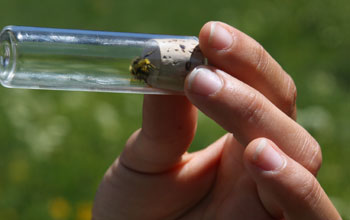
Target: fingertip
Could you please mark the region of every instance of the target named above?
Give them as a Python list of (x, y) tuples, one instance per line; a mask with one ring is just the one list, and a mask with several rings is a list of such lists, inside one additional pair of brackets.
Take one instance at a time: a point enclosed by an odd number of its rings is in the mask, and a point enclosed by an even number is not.
[(256, 151), (256, 147), (257, 147), (259, 143), (262, 138), (257, 138), (259, 139), (255, 139), (249, 143), (246, 147), (243, 155), (243, 159), (246, 165), (252, 165), (254, 160), (254, 155)]
[(226, 50), (230, 48), (233, 43), (234, 39), (234, 35), (232, 27), (222, 22), (214, 21), (210, 21), (205, 24), (202, 28), (200, 32), (199, 37), (200, 47), (204, 54), (205, 55), (210, 55), (210, 52), (217, 51)]
[(205, 23), (201, 29), (199, 33), (199, 38), (200, 46), (201, 50), (206, 50), (206, 49), (208, 42), (210, 34), (211, 26), (214, 21), (210, 21), (206, 23)]
[(282, 152), (272, 141), (265, 138), (258, 138), (248, 144), (244, 153), (244, 160), (246, 168), (256, 183), (260, 198), (264, 206), (269, 212), (273, 216), (278, 219), (289, 217), (288, 219), (340, 219), (336, 210), (315, 177), (304, 167)]
[(203, 97), (204, 96), (211, 96), (218, 92), (222, 87), (223, 86), (223, 82), (219, 75), (217, 73), (213, 68), (206, 66), (198, 66), (187, 76), (185, 84), (185, 92), (189, 97), (192, 94), (198, 95)]
[(276, 172), (280, 171), (286, 164), (286, 159), (282, 152), (281, 152), (273, 142), (265, 138), (259, 138), (252, 141), (247, 147), (244, 154), (245, 162), (246, 160), (250, 167), (258, 168), (260, 170), (258, 171)]

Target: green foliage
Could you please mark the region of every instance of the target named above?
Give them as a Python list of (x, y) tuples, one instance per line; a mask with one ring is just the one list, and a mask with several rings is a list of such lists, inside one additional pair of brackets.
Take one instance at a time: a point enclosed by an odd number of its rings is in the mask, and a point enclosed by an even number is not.
[[(150, 33), (189, 35), (197, 35), (202, 25), (209, 20), (219, 20), (231, 24), (252, 36), (263, 45), (294, 79), (298, 88), (299, 121), (320, 143), (323, 149), (324, 161), (319, 177), (321, 183), (338, 208), (345, 219), (350, 219), (350, 212), (347, 208), (350, 203), (350, 171), (347, 160), (350, 153), (350, 115), (350, 67), (349, 62), (350, 40), (350, 3), (346, 0), (270, 1), (208, 1), (149, 1), (79, 0), (75, 1), (1, 0), (0, 27), (11, 24), (18, 25)], [(0, 218), (9, 220), (26, 219), (73, 219), (80, 220), (89, 219), (89, 214), (95, 191), (104, 172), (121, 151), (129, 135), (141, 125), (142, 95), (22, 90), (0, 88)], [(191, 150), (203, 148), (225, 132), (200, 113), (198, 131)]]

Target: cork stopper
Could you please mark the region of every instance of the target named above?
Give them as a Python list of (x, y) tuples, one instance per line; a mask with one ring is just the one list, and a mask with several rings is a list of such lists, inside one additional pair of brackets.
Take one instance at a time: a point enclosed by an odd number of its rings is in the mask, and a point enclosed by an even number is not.
[(163, 89), (176, 91), (183, 92), (184, 88), (184, 82), (186, 75), (190, 72), (197, 66), (206, 64), (206, 60), (199, 48), (198, 41), (195, 39), (153, 39), (156, 43), (157, 47), (147, 48), (144, 51), (142, 55), (143, 57), (147, 56), (151, 63), (156, 67), (149, 75), (147, 79), (147, 84), (152, 87)]

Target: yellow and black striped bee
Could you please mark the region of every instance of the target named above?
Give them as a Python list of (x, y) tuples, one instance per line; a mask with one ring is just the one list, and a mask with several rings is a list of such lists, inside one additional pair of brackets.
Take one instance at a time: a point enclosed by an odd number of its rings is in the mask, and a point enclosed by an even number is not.
[(134, 78), (138, 80), (142, 80), (146, 83), (149, 76), (156, 68), (156, 66), (152, 64), (150, 60), (147, 57), (155, 51), (152, 51), (141, 58), (141, 57), (138, 57), (133, 60), (129, 68), (130, 73), (132, 74)]

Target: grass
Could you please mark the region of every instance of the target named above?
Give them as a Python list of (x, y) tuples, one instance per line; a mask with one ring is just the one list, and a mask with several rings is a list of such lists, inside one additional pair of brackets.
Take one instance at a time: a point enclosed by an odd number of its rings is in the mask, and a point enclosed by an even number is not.
[[(12, 24), (18, 25), (150, 33), (189, 35), (197, 35), (202, 25), (208, 20), (220, 20), (233, 25), (257, 39), (285, 69), (293, 78), (298, 88), (298, 120), (320, 143), (323, 151), (324, 163), (319, 175), (320, 182), (341, 213), (344, 219), (350, 219), (348, 204), (350, 204), (350, 172), (348, 159), (350, 152), (348, 145), (350, 141), (350, 95), (349, 91), (350, 69), (348, 52), (350, 49), (349, 34), (350, 6), (346, 0), (302, 1), (225, 1), (218, 2), (204, 1), (200, 3), (181, 0), (166, 3), (160, 0), (152, 1), (118, 1), (106, 0), (50, 1), (28, 0), (8, 1), (0, 0), (0, 4), (3, 9), (0, 18), (1, 26)], [(26, 219), (81, 220), (89, 219), (89, 214), (95, 191), (104, 172), (121, 151), (128, 136), (141, 125), (142, 95), (25, 90), (0, 88), (0, 197), (0, 218), (10, 220)], [(225, 131), (200, 113), (198, 131), (191, 150), (200, 149), (222, 135)]]

